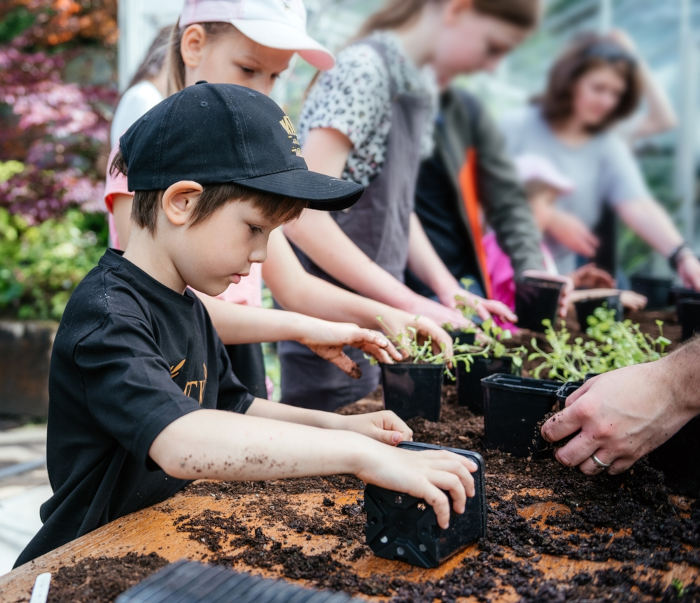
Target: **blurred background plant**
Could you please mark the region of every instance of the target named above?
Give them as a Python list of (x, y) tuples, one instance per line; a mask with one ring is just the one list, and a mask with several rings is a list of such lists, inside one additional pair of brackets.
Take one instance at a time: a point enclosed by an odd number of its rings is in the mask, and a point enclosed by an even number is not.
[(0, 70), (3, 74), (0, 89), (0, 304), (0, 314), (28, 318), (59, 318), (71, 291), (98, 259), (108, 242), (101, 202), (110, 122), (118, 96), (116, 82), (117, 0), (9, 0), (0, 4)]

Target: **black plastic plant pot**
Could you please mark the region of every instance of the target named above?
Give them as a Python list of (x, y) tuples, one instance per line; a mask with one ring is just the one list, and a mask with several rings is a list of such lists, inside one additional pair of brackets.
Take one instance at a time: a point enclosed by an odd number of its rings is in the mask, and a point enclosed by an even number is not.
[(520, 373), (520, 367), (514, 367), (511, 357), (494, 358), (490, 357), (475, 357), (467, 373), (464, 363), (458, 363), (457, 370), (457, 397), (459, 405), (466, 406), (473, 412), (477, 414), (483, 414), (483, 391), (481, 385), (481, 379), (499, 373)]
[(413, 442), (402, 442), (399, 447), (419, 452), (426, 450), (447, 450), (469, 458), (477, 465), (478, 471), (472, 474), (476, 492), (474, 497), (467, 500), (465, 512), (460, 515), (451, 510), (449, 528), (444, 530), (438, 526), (434, 510), (425, 501), (409, 495), (371, 485), (365, 486), (364, 505), (367, 515), (366, 532), (367, 544), (378, 557), (403, 561), (420, 567), (433, 568), (461, 549), (486, 535), (486, 506), (483, 459), (478, 453)]
[(524, 277), (516, 280), (515, 311), (518, 317), (517, 327), (543, 332), (542, 320), (548, 319), (553, 323), (557, 314), (560, 294), (563, 287), (563, 282), (531, 277)]
[(566, 399), (584, 383), (580, 381), (576, 381), (574, 382), (567, 382), (560, 386), (556, 393), (557, 404), (556, 407), (557, 410), (563, 410), (565, 407)]
[(624, 312), (619, 292), (611, 292), (603, 295), (597, 295), (593, 294), (589, 297), (578, 300), (574, 304), (578, 322), (582, 331), (585, 331), (588, 326), (588, 317), (591, 316), (598, 307), (603, 307), (610, 310), (614, 310), (613, 319), (618, 322), (624, 318)]
[(545, 450), (547, 445), (539, 432), (539, 424), (547, 414), (553, 410), (557, 403), (557, 391), (561, 386), (561, 382), (527, 378), (510, 375), (496, 374), (481, 380), (484, 391), (484, 409), (485, 443), (488, 448), (496, 448), (520, 457), (537, 455)]
[(381, 368), (384, 403), (386, 409), (394, 411), (399, 417), (405, 420), (415, 417), (423, 417), (431, 421), (438, 421), (440, 414), (441, 390), (444, 368), (444, 364), (421, 364), (399, 363), (397, 364), (382, 364)]
[[(475, 333), (472, 331), (450, 330), (448, 333), (452, 339), (454, 345), (473, 345), (475, 341)], [(451, 385), (455, 384), (455, 380), (446, 371), (443, 376), (443, 384), (447, 385)], [(454, 376), (454, 371), (451, 372)]]
[(676, 286), (671, 288), (671, 292), (670, 294), (672, 303), (676, 303), (681, 300), (693, 300), (700, 301), (700, 292), (684, 287)]
[(698, 460), (700, 456), (700, 417), (695, 417), (665, 443), (649, 454), (649, 461), (652, 466), (663, 471), (666, 484), (675, 492), (695, 498), (700, 498), (700, 464)]
[(455, 345), (462, 344), (466, 344), (470, 345), (474, 344), (475, 340), (475, 332), (471, 331), (454, 330), (452, 331), (448, 331), (448, 333), (451, 337), (453, 342)]
[(668, 278), (653, 277), (640, 274), (635, 274), (630, 277), (630, 286), (632, 290), (647, 297), (647, 310), (656, 310), (666, 308), (671, 304), (671, 291), (672, 279)]
[(690, 338), (695, 334), (700, 332), (700, 300), (688, 299), (680, 299), (677, 303), (677, 309), (678, 319), (682, 327), (682, 340), (684, 341)]

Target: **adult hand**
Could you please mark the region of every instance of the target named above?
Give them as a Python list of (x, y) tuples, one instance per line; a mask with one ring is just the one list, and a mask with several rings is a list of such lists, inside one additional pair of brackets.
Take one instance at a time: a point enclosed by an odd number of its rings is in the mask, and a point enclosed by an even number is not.
[(637, 52), (636, 45), (628, 33), (623, 30), (619, 29), (614, 29), (609, 32), (609, 37), (618, 44), (627, 52), (631, 55), (637, 57)]
[(588, 263), (578, 268), (571, 273), (570, 276), (576, 289), (615, 288), (616, 284), (614, 278), (606, 271), (598, 267), (593, 263)]
[(390, 363), (404, 359), (386, 336), (379, 332), (363, 328), (351, 323), (336, 323), (323, 321), (322, 327), (316, 329), (309, 335), (299, 338), (299, 342), (307, 346), (319, 356), (333, 363), (351, 377), (358, 378), (362, 375), (358, 365), (343, 352), (343, 346), (348, 345), (357, 348), (374, 357), (380, 363)]
[(566, 317), (568, 307), (572, 293), (574, 290), (574, 285), (572, 280), (570, 277), (562, 275), (555, 275), (545, 271), (533, 270), (527, 270), (522, 273), (522, 276), (528, 276), (540, 279), (549, 280), (563, 283), (559, 299), (559, 314), (562, 318)]
[(430, 337), (434, 353), (438, 353), (441, 349), (445, 351), (445, 356), (449, 359), (452, 355), (452, 340), (449, 334), (432, 320), (424, 316), (410, 314), (404, 311), (393, 308), (390, 312), (386, 312), (382, 315), (378, 325), (389, 337), (395, 338), (401, 333), (411, 336), (415, 333), (419, 340), (424, 340)]
[(682, 280), (684, 285), (697, 291), (700, 291), (700, 262), (691, 250), (686, 250), (679, 258), (677, 264), (677, 271)]
[(600, 243), (599, 240), (585, 224), (577, 217), (570, 213), (559, 210), (553, 212), (547, 227), (547, 233), (554, 238), (561, 244), (578, 254), (588, 258), (593, 257)]
[(343, 420), (339, 428), (357, 432), (388, 445), (394, 446), (403, 441), (411, 441), (413, 436), (412, 430), (394, 412), (387, 410), (363, 414), (342, 416)]
[(602, 463), (609, 464), (608, 473), (617, 474), (628, 469), (633, 463), (668, 439), (691, 418), (674, 399), (673, 377), (664, 360), (631, 366), (600, 375), (587, 381), (566, 399), (566, 408), (549, 419), (542, 427), (542, 435), (547, 441), (556, 442), (579, 431), (577, 435), (556, 451), (555, 456), (562, 464), (573, 467), (578, 466), (584, 474), (592, 475), (605, 470), (593, 460), (592, 454)]
[(452, 507), (456, 513), (464, 513), (467, 497), (473, 497), (475, 493), (474, 482), (471, 473), (477, 470), (477, 466), (471, 461), (459, 455), (442, 450), (411, 451), (398, 448), (385, 447), (378, 451), (360, 451), (360, 463), (355, 475), (364, 481), (392, 490), (405, 493), (425, 501), (434, 508), (439, 526), (445, 529), (449, 526), (450, 507), (447, 492), (452, 500)]

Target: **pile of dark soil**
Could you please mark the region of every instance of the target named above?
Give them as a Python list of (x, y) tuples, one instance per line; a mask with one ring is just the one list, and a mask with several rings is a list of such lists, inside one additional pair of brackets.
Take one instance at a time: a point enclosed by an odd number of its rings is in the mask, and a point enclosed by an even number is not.
[[(457, 568), (436, 582), (415, 582), (381, 576), (359, 577), (349, 563), (372, 553), (364, 544), (364, 516), (361, 496), (354, 504), (338, 509), (329, 497), (314, 516), (300, 515), (285, 494), (303, 492), (325, 492), (362, 488), (353, 477), (315, 478), (264, 483), (232, 484), (201, 482), (190, 486), (189, 493), (219, 497), (255, 492), (262, 494), (256, 516), (266, 518), (270, 524), (281, 523), (294, 532), (337, 536), (338, 544), (332, 551), (309, 555), (299, 547), (270, 539), (259, 529), (251, 534), (242, 520), (221, 515), (181, 520), (177, 529), (190, 532), (192, 538), (209, 544), (212, 525), (222, 530), (209, 546), (209, 562), (231, 564), (242, 562), (251, 568), (276, 568), (287, 578), (308, 580), (315, 586), (365, 594), (387, 596), (397, 601), (448, 600), (471, 595), (483, 601), (497, 599), (510, 586), (526, 601), (561, 601), (575, 599), (614, 600), (695, 600), (700, 594), (700, 584), (665, 586), (652, 571), (647, 579), (639, 577), (647, 570), (667, 570), (671, 564), (685, 564), (700, 569), (700, 503), (674, 497), (663, 482), (663, 476), (643, 461), (621, 476), (600, 475), (591, 479), (550, 459), (521, 459), (482, 447), (483, 419), (456, 404), (453, 386), (445, 389), (442, 421), (435, 423), (420, 418), (409, 421), (415, 440), (480, 451), (487, 464), (488, 538), (480, 543), (477, 557), (467, 557)], [(545, 555), (563, 559), (618, 562), (610, 569), (579, 573), (565, 584), (550, 580), (537, 563)], [(239, 552), (220, 554), (220, 539), (226, 537)], [(371, 410), (373, 403), (362, 403), (362, 410)], [(522, 510), (536, 509), (529, 515)]]
[(167, 560), (154, 553), (143, 555), (129, 553), (121, 557), (108, 557), (86, 558), (73, 565), (62, 567), (52, 575), (48, 599), (48, 603), (59, 602), (92, 603), (96, 601), (112, 601), (120, 594), (141, 581), (167, 564)]
[[(198, 482), (186, 487), (185, 495), (235, 500), (242, 495), (256, 495), (256, 508), (231, 514), (210, 510), (174, 518), (174, 528), (207, 547), (200, 560), (239, 568), (269, 570), (288, 579), (305, 580), (309, 585), (401, 601), (450, 601), (471, 596), (483, 602), (515, 595), (523, 601), (700, 601), (700, 582), (667, 584), (663, 572), (673, 567), (687, 567), (700, 576), (700, 501), (676, 496), (664, 483), (663, 476), (643, 459), (624, 475), (587, 477), (556, 462), (553, 458), (516, 458), (498, 451), (486, 450), (483, 444), (483, 418), (456, 404), (455, 386), (445, 386), (440, 423), (418, 418), (409, 421), (415, 440), (480, 452), (485, 459), (487, 500), (489, 505), (487, 537), (450, 572), (435, 580), (413, 581), (396, 574), (357, 572), (357, 562), (373, 554), (364, 543), (363, 483), (351, 476), (239, 483)], [(57, 572), (54, 583), (63, 600), (108, 600), (166, 563), (161, 557), (130, 554), (124, 557), (89, 559)], [(605, 562), (563, 580), (553, 578), (552, 559), (561, 565), (577, 562)], [(677, 340), (671, 314), (648, 313), (632, 319), (644, 318), (647, 332), (656, 334), (656, 317), (666, 321), (665, 334)], [(342, 409), (347, 414), (381, 409), (381, 395)], [(318, 508), (302, 510), (297, 506), (298, 494), (311, 494)], [(320, 536), (328, 546), (316, 549), (299, 546), (299, 535), (307, 541)], [(342, 493), (345, 504), (335, 502)]]

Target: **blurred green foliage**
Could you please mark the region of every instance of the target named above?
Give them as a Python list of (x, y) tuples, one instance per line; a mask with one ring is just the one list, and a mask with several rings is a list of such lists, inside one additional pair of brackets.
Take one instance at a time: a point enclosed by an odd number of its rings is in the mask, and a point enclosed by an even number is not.
[(48, 220), (38, 225), (29, 225), (21, 216), (12, 214), (0, 207), (0, 315), (13, 318), (59, 320), (74, 288), (96, 264), (107, 246), (107, 224), (103, 213), (84, 213), (76, 209), (68, 210), (62, 217)]

